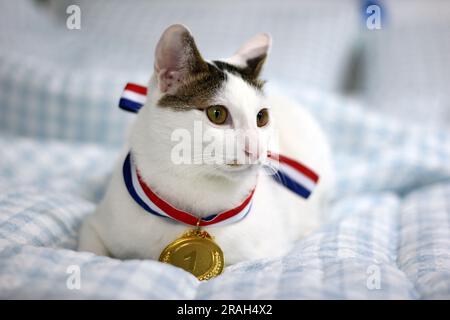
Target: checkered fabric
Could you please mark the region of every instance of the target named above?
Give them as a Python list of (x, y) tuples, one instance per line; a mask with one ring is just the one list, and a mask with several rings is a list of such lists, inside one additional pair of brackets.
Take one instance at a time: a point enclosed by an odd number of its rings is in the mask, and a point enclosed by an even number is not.
[[(292, 88), (291, 95), (312, 110), (329, 133), (336, 156), (337, 188), (324, 225), (318, 230), (296, 243), (290, 252), (281, 258), (248, 261), (228, 267), (223, 275), (206, 282), (200, 282), (183, 270), (154, 261), (123, 261), (75, 251), (78, 228), (83, 218), (94, 210), (94, 203), (85, 196), (86, 186), (95, 185), (82, 177), (97, 176), (97, 191), (104, 188), (118, 151), (98, 146), (34, 140), (5, 136), (0, 141), (0, 150), (7, 150), (0, 159), (0, 298), (56, 298), (223, 299), (239, 298), (248, 299), (282, 298), (287, 299), (313, 298), (328, 299), (354, 298), (359, 299), (421, 299), (450, 298), (450, 132), (442, 129), (425, 129), (364, 110), (358, 103), (316, 92), (301, 92)], [(67, 286), (72, 266), (80, 269), (81, 289), (71, 289)], [(288, 84), (279, 84), (284, 89)]]
[[(229, 0), (220, 4), (209, 1), (133, 1), (133, 7), (126, 6), (123, 1), (82, 1), (50, 0), (48, 5), (28, 0), (0, 1), (0, 49), (0, 71), (0, 279), (0, 298), (213, 299), (302, 298), (339, 299), (343, 298), (370, 299), (450, 299), (450, 132), (443, 126), (434, 126), (446, 122), (442, 85), (446, 84), (440, 57), (447, 47), (444, 28), (439, 28), (442, 33), (420, 28), (424, 45), (401, 33), (407, 44), (402, 52), (383, 46), (388, 36), (373, 33), (367, 42), (369, 55), (363, 96), (375, 111), (367, 111), (367, 104), (304, 88), (314, 87), (329, 91), (339, 89), (358, 26), (359, 1), (283, 1), (282, 7), (278, 2), (242, 1)], [(79, 227), (83, 219), (92, 212), (104, 191), (133, 116), (117, 110), (117, 102), (124, 84), (129, 81), (145, 84), (152, 67), (153, 47), (162, 31), (169, 23), (182, 22), (190, 26), (206, 58), (228, 56), (246, 38), (257, 32), (268, 31), (273, 34), (275, 47), (266, 70), (270, 92), (287, 94), (311, 110), (329, 134), (336, 161), (337, 185), (324, 225), (320, 229), (301, 240), (284, 257), (244, 262), (228, 267), (223, 275), (206, 282), (200, 282), (183, 270), (154, 261), (118, 260), (75, 251)], [(67, 4), (79, 4), (82, 11), (82, 29), (69, 31), (65, 26)], [(73, 289), (70, 285), (72, 268), (80, 270), (80, 289)], [(418, 126), (405, 120), (412, 113), (430, 126)], [(375, 110), (398, 110), (397, 119), (379, 113)], [(405, 83), (419, 84), (420, 90), (403, 91)], [(431, 57), (427, 66), (415, 60), (416, 55)], [(433, 83), (421, 79), (421, 75), (435, 75)], [(394, 9), (390, 10), (390, 21), (396, 21)], [(446, 17), (445, 4), (439, 15)], [(398, 37), (392, 36), (390, 43), (397, 43)]]

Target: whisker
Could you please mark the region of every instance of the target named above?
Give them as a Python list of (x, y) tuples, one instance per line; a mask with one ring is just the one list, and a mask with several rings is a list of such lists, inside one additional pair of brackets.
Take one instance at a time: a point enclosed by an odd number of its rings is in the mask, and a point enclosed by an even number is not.
[(281, 183), (286, 184), (286, 181), (282, 175), (281, 177), (279, 170), (272, 165), (274, 164), (269, 163), (265, 163), (264, 162), (263, 167), (269, 170)]

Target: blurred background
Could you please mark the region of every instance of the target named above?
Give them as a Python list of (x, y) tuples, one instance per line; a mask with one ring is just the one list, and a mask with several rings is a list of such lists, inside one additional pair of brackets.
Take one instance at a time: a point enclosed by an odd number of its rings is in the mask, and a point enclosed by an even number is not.
[[(121, 89), (127, 81), (145, 84), (152, 71), (154, 47), (162, 31), (171, 23), (183, 23), (190, 28), (204, 57), (210, 59), (230, 56), (247, 38), (258, 32), (270, 32), (273, 37), (273, 48), (263, 76), (270, 81), (268, 86), (296, 93), (313, 90), (357, 99), (363, 107), (409, 122), (432, 127), (446, 127), (450, 122), (450, 2), (445, 0), (405, 0), (375, 1), (381, 8), (381, 29), (371, 30), (367, 29), (365, 9), (374, 1), (349, 0), (283, 1), (230, 0), (224, 1), (203, 0), (172, 1), (34, 0), (7, 1), (0, 0), (0, 130), (5, 133), (38, 138), (54, 138), (72, 141), (95, 142), (110, 145), (120, 145), (123, 141), (126, 123), (132, 118), (116, 108)], [(67, 6), (77, 4), (81, 11), (80, 29), (70, 30), (66, 24), (68, 17)]]

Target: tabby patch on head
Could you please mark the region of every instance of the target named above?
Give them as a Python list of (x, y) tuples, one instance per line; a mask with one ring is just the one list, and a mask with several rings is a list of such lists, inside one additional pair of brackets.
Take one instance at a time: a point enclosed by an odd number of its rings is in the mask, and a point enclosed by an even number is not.
[(203, 59), (192, 36), (186, 27), (179, 25), (172, 25), (162, 34), (155, 51), (155, 72), (160, 90), (163, 95), (158, 102), (158, 106), (165, 106), (180, 109), (190, 109), (194, 108), (205, 109), (212, 104), (213, 97), (220, 91), (227, 79), (227, 73), (238, 76), (257, 90), (261, 91), (264, 83), (259, 77), (269, 49), (271, 44), (271, 38), (266, 34), (259, 34), (251, 39), (230, 58), (223, 61), (213, 61), (209, 63)]

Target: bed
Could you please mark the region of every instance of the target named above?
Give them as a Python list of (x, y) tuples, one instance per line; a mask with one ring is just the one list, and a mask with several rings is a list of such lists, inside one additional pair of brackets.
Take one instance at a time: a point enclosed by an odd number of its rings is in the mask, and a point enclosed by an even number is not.
[[(372, 108), (378, 101), (359, 95), (347, 95), (337, 91), (342, 78), (341, 70), (356, 38), (345, 30), (352, 28), (344, 18), (339, 28), (326, 18), (320, 38), (306, 32), (303, 39), (317, 39), (310, 52), (322, 47), (321, 53), (308, 58), (319, 59), (298, 66), (302, 72), (317, 76), (309, 83), (307, 74), (298, 75), (292, 82), (287, 58), (267, 72), (274, 77), (267, 88), (269, 92), (285, 94), (306, 106), (318, 119), (329, 135), (335, 157), (337, 184), (324, 224), (319, 229), (300, 241), (284, 257), (243, 262), (226, 268), (222, 276), (202, 282), (183, 270), (155, 261), (130, 260), (124, 261), (76, 251), (78, 232), (82, 220), (93, 211), (104, 191), (133, 116), (119, 111), (116, 107), (121, 88), (127, 81), (144, 81), (152, 62), (143, 58), (151, 49), (133, 57), (129, 66), (118, 66), (114, 71), (97, 62), (98, 55), (80, 55), (96, 38), (95, 26), (89, 24), (91, 11), (86, 13), (90, 39), (79, 39), (82, 35), (67, 35), (57, 28), (58, 14), (51, 20), (41, 18), (62, 8), (50, 1), (49, 11), (26, 0), (4, 5), (4, 17), (0, 22), (10, 27), (14, 22), (7, 20), (8, 10), (18, 10), (40, 26), (32, 38), (24, 26), (15, 25), (18, 35), (15, 40), (0, 32), (0, 44), (12, 49), (0, 52), (0, 151), (0, 299), (55, 299), (450, 299), (450, 132), (442, 118), (426, 126), (416, 121), (405, 121), (407, 114), (427, 107), (416, 103), (401, 116), (384, 111), (396, 108), (397, 99), (383, 100), (382, 109)], [(61, 40), (32, 56), (29, 50), (39, 37), (43, 37), (51, 31), (51, 36)], [(72, 53), (58, 57), (57, 52), (65, 45), (74, 45)], [(336, 44), (329, 41), (340, 31), (345, 43)], [(124, 31), (117, 39), (132, 42)], [(185, 18), (188, 8), (183, 7), (177, 15)], [(320, 73), (325, 64), (329, 65), (327, 77)], [(78, 56), (79, 67), (67, 63)], [(164, 23), (172, 17), (160, 17), (157, 23)], [(154, 9), (167, 5), (156, 1)], [(79, 277), (78, 285), (73, 285), (74, 275)], [(277, 13), (288, 18), (288, 10)], [(212, 45), (209, 53), (217, 53)]]

